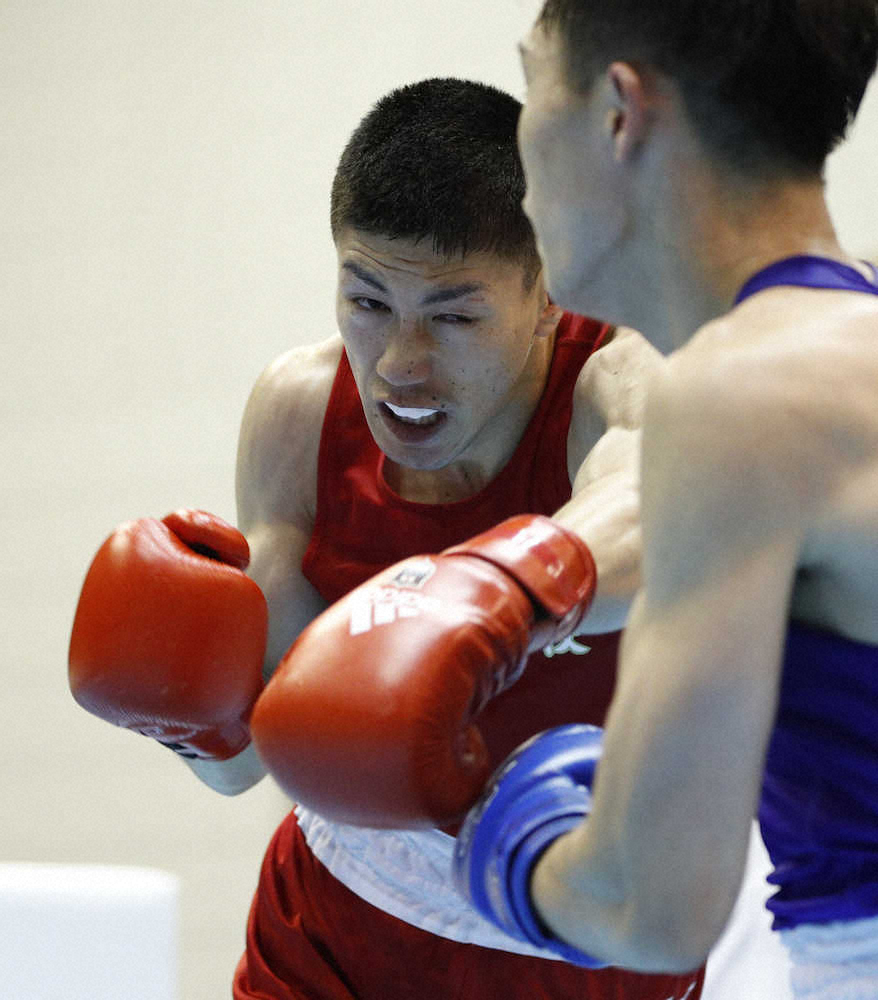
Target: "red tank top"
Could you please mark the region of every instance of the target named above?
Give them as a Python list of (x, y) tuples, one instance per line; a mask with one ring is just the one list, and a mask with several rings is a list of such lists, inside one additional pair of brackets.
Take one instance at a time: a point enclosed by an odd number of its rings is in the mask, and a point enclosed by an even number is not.
[[(554, 514), (572, 495), (567, 465), (567, 440), (576, 380), (586, 359), (604, 342), (612, 328), (593, 320), (566, 313), (559, 324), (547, 383), (537, 407), (513, 455), (495, 479), (476, 495), (451, 504), (423, 504), (405, 500), (391, 490), (384, 477), (384, 457), (371, 437), (347, 357), (342, 353), (323, 423), (318, 462), (317, 512), (314, 530), (302, 563), (303, 573), (326, 601), (333, 602), (389, 565), (416, 554), (440, 552), (518, 513)], [(490, 703), (478, 718), (493, 764), (498, 764), (521, 742), (546, 728), (570, 722), (603, 723), (615, 680), (618, 633), (576, 640), (577, 652), (558, 653), (550, 657), (541, 652), (533, 654), (520, 681)]]

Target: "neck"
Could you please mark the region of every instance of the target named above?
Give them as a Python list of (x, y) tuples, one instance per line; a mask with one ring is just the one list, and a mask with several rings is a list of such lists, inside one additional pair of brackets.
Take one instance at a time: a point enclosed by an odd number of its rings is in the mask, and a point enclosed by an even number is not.
[(826, 205), (824, 188), (820, 178), (769, 183), (757, 187), (719, 179), (714, 172), (701, 171), (678, 187), (680, 200), (685, 199), (688, 209), (675, 212), (676, 224), (665, 215), (665, 222), (676, 236), (671, 246), (664, 245), (659, 253), (662, 309), (659, 329), (653, 321), (653, 336), (662, 338), (661, 346), (667, 350), (681, 345), (702, 325), (729, 310), (740, 287), (750, 276), (779, 259), (802, 254), (823, 256), (854, 264), (839, 244)]

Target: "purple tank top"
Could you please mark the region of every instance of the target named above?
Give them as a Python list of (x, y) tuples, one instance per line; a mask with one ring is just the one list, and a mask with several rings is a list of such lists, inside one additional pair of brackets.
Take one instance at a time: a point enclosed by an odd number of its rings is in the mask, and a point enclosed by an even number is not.
[(776, 286), (792, 286), (852, 291), (856, 291), (878, 295), (878, 271), (871, 263), (863, 262), (873, 272), (871, 281), (854, 268), (837, 261), (821, 257), (802, 255), (782, 259), (761, 270), (749, 278), (740, 289), (735, 299), (735, 305), (757, 292)]
[[(787, 633), (778, 711), (768, 752), (759, 815), (762, 833), (775, 870), (768, 880), (779, 888), (767, 903), (777, 930), (801, 925), (878, 916), (878, 648), (798, 623), (791, 623)], [(744, 284), (735, 302), (766, 288), (782, 285), (857, 291), (878, 295), (878, 274), (872, 282), (851, 267), (823, 258), (800, 256), (782, 260), (757, 273)]]

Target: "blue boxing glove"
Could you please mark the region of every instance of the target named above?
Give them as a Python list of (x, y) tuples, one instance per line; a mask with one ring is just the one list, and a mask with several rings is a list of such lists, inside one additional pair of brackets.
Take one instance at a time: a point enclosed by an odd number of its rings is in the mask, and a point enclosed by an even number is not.
[(469, 812), (456, 840), (453, 865), (456, 885), (480, 913), (511, 936), (554, 952), (570, 963), (589, 968), (602, 968), (606, 964), (553, 937), (537, 917), (530, 895), (530, 877), (537, 860), (555, 839), (577, 826), (591, 812), (591, 788), (601, 752), (602, 729), (588, 725), (565, 725), (543, 732), (522, 745), (497, 769), (480, 801)]

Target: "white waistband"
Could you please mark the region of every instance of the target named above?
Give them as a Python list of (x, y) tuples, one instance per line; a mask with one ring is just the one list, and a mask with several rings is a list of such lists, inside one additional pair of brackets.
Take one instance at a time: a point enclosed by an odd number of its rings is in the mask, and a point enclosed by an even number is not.
[(845, 922), (841, 921), (822, 925), (804, 925), (781, 932), (782, 940), (789, 950), (793, 966), (791, 976), (795, 1000), (874, 1000), (878, 995), (878, 917), (861, 920)]
[(411, 925), (450, 940), (520, 954), (556, 959), (556, 955), (512, 938), (481, 917), (457, 891), (452, 881), (453, 838), (438, 830), (417, 831), (370, 829), (331, 822), (298, 805), (295, 810), (300, 828), (313, 854), (337, 879), (367, 902)]

